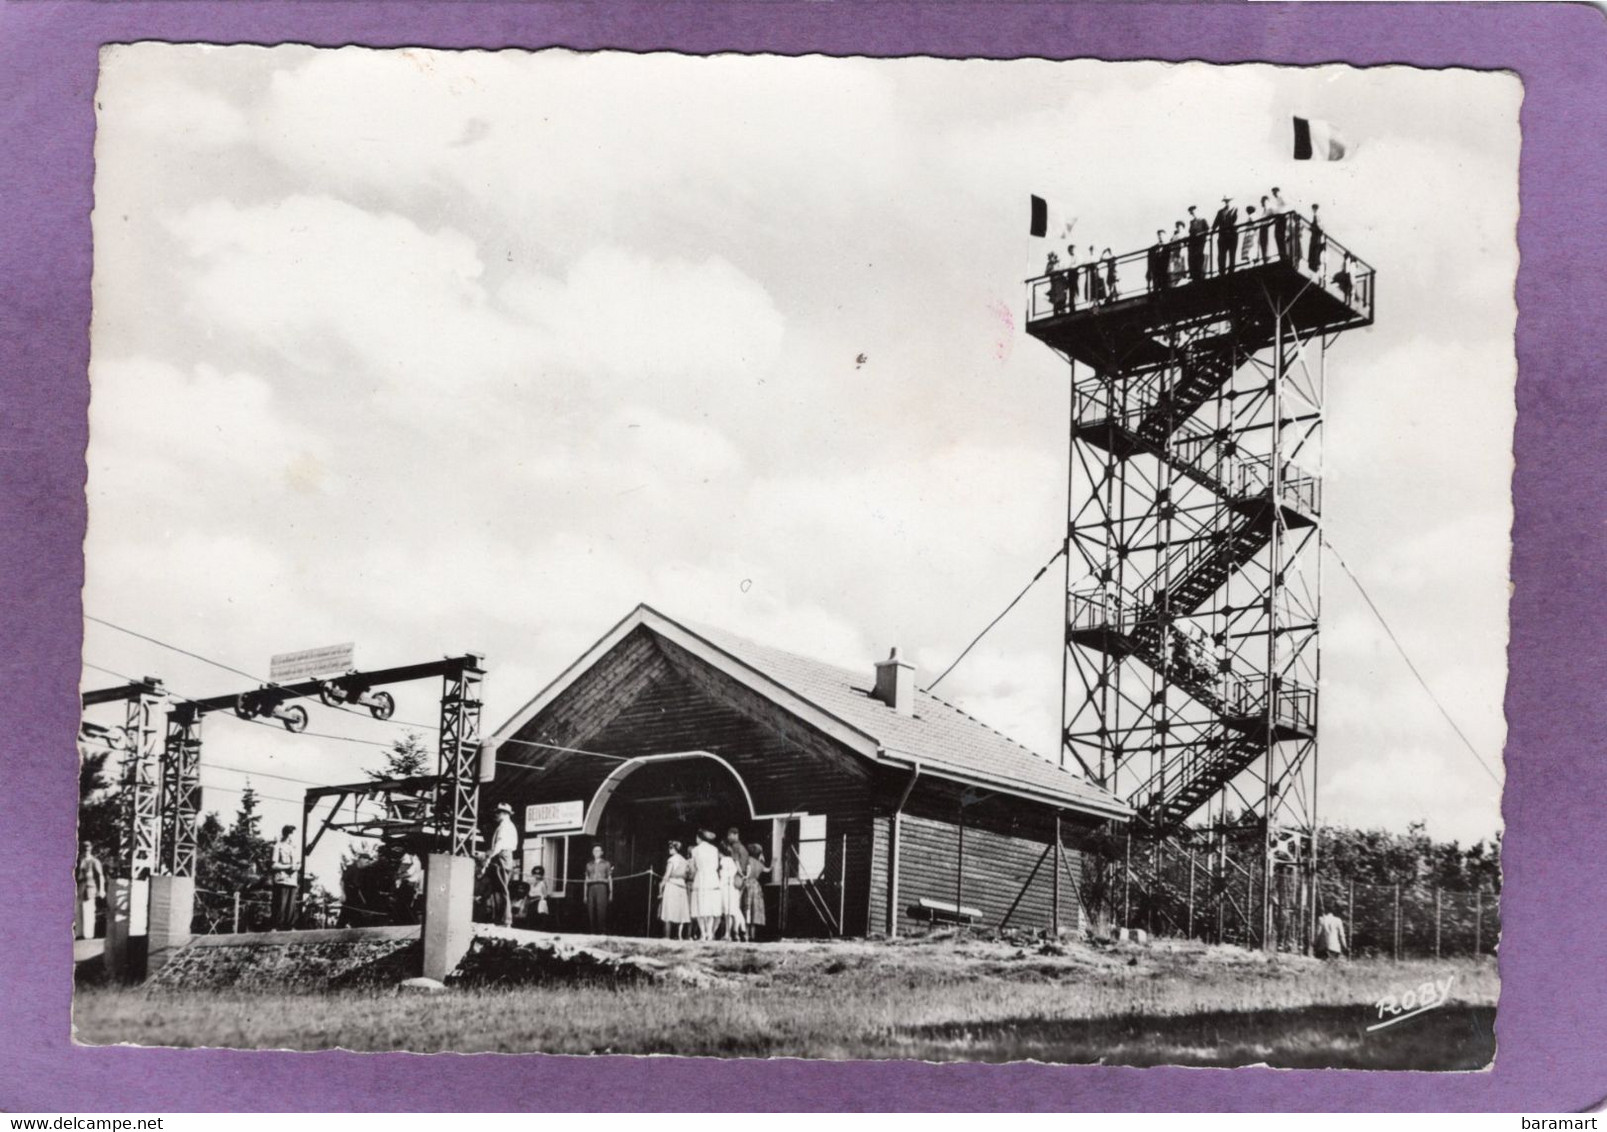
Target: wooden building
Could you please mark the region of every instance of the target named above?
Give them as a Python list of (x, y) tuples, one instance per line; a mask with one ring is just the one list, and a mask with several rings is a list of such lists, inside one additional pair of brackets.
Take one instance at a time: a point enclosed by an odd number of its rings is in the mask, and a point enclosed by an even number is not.
[[(770, 936), (901, 933), (920, 923), (955, 919), (1032, 928), (1080, 926), (1078, 845), (1096, 825), (1129, 819), (1130, 808), (1100, 788), (1059, 768), (914, 684), (914, 669), (895, 656), (856, 673), (709, 629), (683, 625), (643, 605), (621, 621), (493, 735), (496, 775), (482, 786), (481, 813), (508, 801), (522, 832), (520, 875), (541, 863), (554, 890), (552, 927), (579, 930), (585, 922), (580, 878), (593, 844), (601, 844), (617, 875), (610, 930), (623, 935), (656, 932), (654, 895), (670, 838), (689, 843), (699, 825), (761, 844), (772, 866), (766, 887)], [(1052, 852), (1057, 829), (1063, 849)]]

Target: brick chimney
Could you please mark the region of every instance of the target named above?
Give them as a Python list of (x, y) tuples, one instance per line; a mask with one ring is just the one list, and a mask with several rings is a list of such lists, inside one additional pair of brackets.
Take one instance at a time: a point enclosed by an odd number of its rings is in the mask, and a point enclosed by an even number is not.
[(889, 659), (875, 663), (876, 675), (873, 696), (903, 715), (913, 715), (915, 697), (914, 666), (900, 659), (897, 646), (891, 649)]

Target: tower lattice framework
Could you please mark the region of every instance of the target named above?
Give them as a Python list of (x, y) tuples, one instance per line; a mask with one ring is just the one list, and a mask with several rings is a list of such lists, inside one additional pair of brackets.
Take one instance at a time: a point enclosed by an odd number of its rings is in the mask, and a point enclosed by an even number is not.
[(1186, 241), (1032, 281), (1027, 331), (1055, 349), (1072, 368), (1061, 760), (1128, 801), (1137, 811), (1112, 912), (1132, 926), (1135, 886), (1149, 927), (1273, 946), (1300, 944), (1313, 911), (1307, 894), (1316, 859), (1322, 437), (1327, 350), (1340, 332), (1372, 322), (1372, 270), (1292, 213), (1281, 231), (1245, 229), (1242, 259), (1220, 260), (1214, 235), (1202, 250)]

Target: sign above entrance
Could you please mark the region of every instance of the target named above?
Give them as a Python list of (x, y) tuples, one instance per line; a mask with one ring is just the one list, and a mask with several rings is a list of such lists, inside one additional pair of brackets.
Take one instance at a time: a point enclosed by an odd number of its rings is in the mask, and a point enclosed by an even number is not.
[(354, 643), (346, 643), (271, 656), (269, 678), (271, 683), (284, 683), (321, 676), (347, 672), (353, 667)]
[(533, 804), (526, 807), (524, 832), (529, 833), (579, 829), (583, 825), (584, 805), (581, 800)]

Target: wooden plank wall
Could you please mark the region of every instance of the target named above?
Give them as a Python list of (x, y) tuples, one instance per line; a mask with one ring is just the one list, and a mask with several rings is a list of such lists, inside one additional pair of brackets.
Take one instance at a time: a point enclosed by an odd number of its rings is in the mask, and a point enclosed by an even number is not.
[[(1018, 896), (1022, 896), (1010, 920), (1010, 927), (1035, 930), (1047, 928), (1051, 922), (1053, 901), (1051, 865), (1059, 865), (1052, 850), (1023, 895), (1022, 890), (1050, 839), (1020, 833), (1010, 834), (968, 825), (964, 834), (963, 883), (960, 888), (961, 903), (980, 909), (984, 926), (997, 926)], [(922, 930), (926, 923), (910, 916), (908, 911), (921, 897), (952, 903), (956, 897), (956, 876), (959, 859), (959, 827), (956, 821), (905, 812), (902, 825), (901, 875), (899, 885), (899, 931)], [(1065, 856), (1073, 875), (1061, 871), (1061, 923), (1063, 930), (1080, 930), (1082, 922), (1077, 896), (1081, 856), (1068, 845)]]
[(886, 935), (888, 931), (887, 905), (889, 873), (889, 848), (891, 841), (893, 822), (891, 815), (880, 812), (873, 817), (872, 823), (867, 932)]

